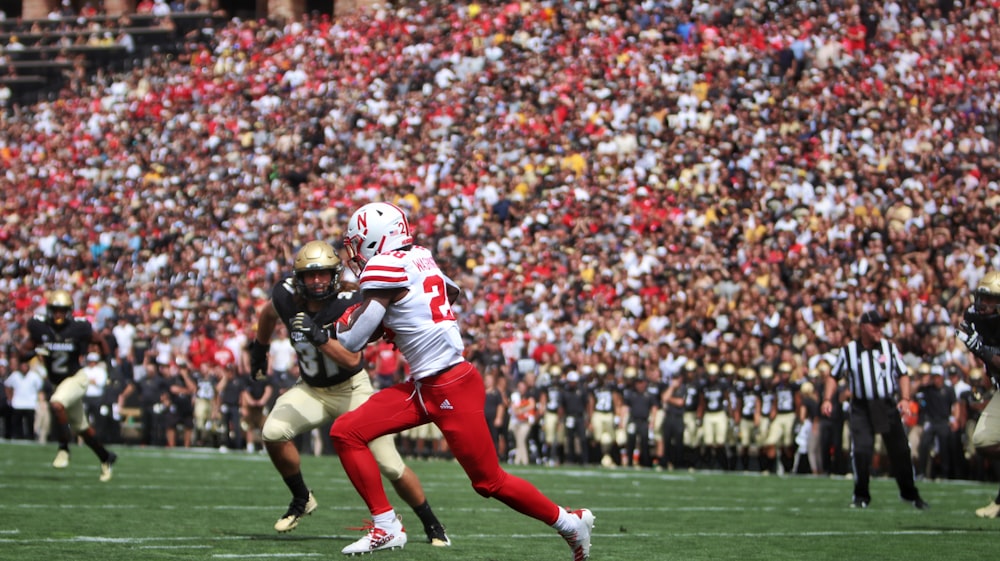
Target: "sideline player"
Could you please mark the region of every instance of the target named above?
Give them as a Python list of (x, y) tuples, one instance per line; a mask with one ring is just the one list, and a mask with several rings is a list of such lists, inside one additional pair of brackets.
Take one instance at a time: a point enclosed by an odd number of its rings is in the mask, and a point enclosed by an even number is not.
[[(374, 392), (367, 372), (362, 369), (360, 353), (347, 351), (332, 336), (325, 341), (307, 340), (301, 330), (294, 330), (298, 318), (306, 318), (315, 325), (330, 325), (351, 305), (361, 301), (358, 293), (340, 286), (342, 266), (334, 248), (326, 242), (317, 240), (305, 244), (296, 255), (292, 273), (272, 289), (271, 300), (259, 309), (256, 335), (250, 344), (251, 374), (257, 378), (266, 377), (268, 369), (268, 347), (278, 319), (287, 326), (298, 358), (300, 381), (277, 399), (262, 428), (262, 437), (267, 453), (294, 497), (287, 511), (273, 526), (279, 533), (294, 530), (303, 516), (312, 513), (319, 504), (305, 483), (301, 471), (300, 455), (293, 441), (296, 436), (306, 433), (363, 404)], [(427, 502), (420, 482), (416, 475), (403, 461), (395, 447), (391, 435), (372, 442), (371, 448), (382, 474), (390, 480), (400, 497), (410, 505), (423, 523), (429, 543), (436, 546), (449, 546), (450, 540)]]
[[(987, 373), (996, 388), (1000, 388), (1000, 271), (987, 272), (975, 288), (973, 305), (964, 313), (963, 321), (957, 334), (972, 354), (983, 361)], [(995, 464), (1000, 457), (1000, 399), (994, 394), (980, 415), (972, 437), (972, 443), (977, 453)], [(976, 510), (976, 515), (982, 518), (997, 518), (1000, 514), (1000, 492), (990, 504)]]
[[(405, 532), (386, 496), (369, 444), (373, 439), (430, 421), (439, 426), (456, 458), (481, 496), (495, 498), (517, 511), (552, 526), (570, 545), (574, 561), (588, 560), (594, 516), (588, 509), (570, 511), (557, 505), (530, 483), (501, 469), (484, 414), (485, 394), (483, 377), (463, 355), (464, 345), (451, 304), (459, 295), (459, 288), (441, 271), (429, 250), (413, 244), (407, 219), (399, 208), (387, 203), (371, 203), (358, 208), (349, 220), (345, 239), (352, 266), (359, 275), (363, 301), (358, 308), (343, 315), (336, 325), (337, 337), (347, 350), (359, 351), (379, 332), (395, 342), (410, 366), (410, 378), (374, 394), (364, 405), (338, 418), (331, 428), (331, 438), (350, 480), (366, 502), (375, 524), (368, 534), (341, 550), (348, 555), (398, 547), (406, 542)], [(310, 320), (307, 325), (315, 342), (323, 341), (322, 328)]]
[(35, 316), (27, 322), (28, 336), (23, 342), (20, 351), (24, 362), (37, 355), (44, 363), (48, 379), (55, 389), (50, 399), (59, 449), (52, 465), (59, 470), (68, 467), (70, 459), (69, 443), (74, 432), (94, 451), (100, 462), (100, 482), (111, 480), (117, 455), (107, 450), (97, 437), (96, 432), (88, 423), (83, 403), (89, 381), (82, 367), (81, 358), (87, 354), (91, 345), (96, 343), (105, 362), (111, 365), (110, 350), (104, 338), (94, 330), (89, 321), (72, 317), (73, 304), (71, 294), (64, 290), (55, 290), (48, 296), (45, 316)]

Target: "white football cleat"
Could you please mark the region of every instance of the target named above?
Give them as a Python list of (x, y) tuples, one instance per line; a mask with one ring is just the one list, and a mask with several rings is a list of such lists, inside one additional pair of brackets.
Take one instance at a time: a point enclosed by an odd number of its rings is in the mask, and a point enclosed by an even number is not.
[(53, 467), (59, 469), (63, 469), (68, 467), (69, 465), (70, 456), (68, 451), (63, 449), (59, 449), (52, 463)]
[(284, 533), (294, 530), (297, 526), (299, 521), (303, 516), (311, 514), (318, 507), (318, 503), (315, 498), (311, 490), (305, 505), (299, 507), (292, 502), (284, 516), (277, 521), (274, 525), (274, 529), (280, 533)]
[(593, 513), (588, 509), (579, 509), (569, 513), (580, 518), (580, 522), (576, 530), (570, 533), (560, 533), (571, 547), (574, 561), (585, 561), (589, 559), (591, 546), (591, 537), (595, 519)]
[(1000, 505), (995, 502), (991, 502), (990, 504), (984, 507), (980, 508), (975, 511), (976, 515), (981, 518), (997, 518), (1000, 514)]
[(378, 527), (373, 525), (365, 536), (342, 549), (342, 554), (349, 555), (364, 554), (384, 550), (390, 550), (404, 547), (407, 541), (407, 535), (397, 515), (398, 530), (387, 529)]

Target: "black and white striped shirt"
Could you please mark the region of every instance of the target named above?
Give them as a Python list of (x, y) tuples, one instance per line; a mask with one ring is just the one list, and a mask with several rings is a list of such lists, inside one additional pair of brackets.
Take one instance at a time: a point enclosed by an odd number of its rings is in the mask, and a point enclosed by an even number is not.
[(900, 376), (907, 376), (909, 371), (906, 365), (901, 359), (901, 354), (895, 344), (886, 339), (881, 339), (874, 349), (867, 350), (862, 348), (856, 339), (840, 349), (831, 372), (832, 377), (839, 380), (846, 374), (849, 386), (853, 399), (865, 400), (893, 398), (898, 390), (898, 381)]

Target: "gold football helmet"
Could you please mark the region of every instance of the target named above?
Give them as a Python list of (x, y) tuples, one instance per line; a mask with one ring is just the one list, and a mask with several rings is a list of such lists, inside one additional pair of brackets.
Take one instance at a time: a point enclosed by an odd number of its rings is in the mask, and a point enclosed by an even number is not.
[(1000, 271), (992, 271), (985, 274), (976, 287), (974, 294), (974, 304), (976, 313), (981, 314), (995, 314), (1000, 313)]
[(992, 271), (985, 274), (979, 282), (973, 292), (973, 305), (966, 310), (963, 316), (963, 322), (981, 335), (986, 343), (990, 345), (996, 345), (1000, 340), (1000, 271)]
[(72, 297), (68, 291), (64, 290), (56, 290), (51, 292), (47, 301), (46, 306), (47, 317), (50, 324), (57, 326), (61, 326), (65, 324), (71, 316), (73, 305)]
[[(342, 264), (335, 250), (329, 243), (319, 240), (314, 240), (304, 245), (297, 254), (294, 263), (294, 278), (293, 283), (297, 292), (311, 300), (324, 300), (333, 296), (338, 292), (342, 268)], [(327, 284), (306, 283), (305, 274), (318, 271), (329, 271), (333, 274)]]

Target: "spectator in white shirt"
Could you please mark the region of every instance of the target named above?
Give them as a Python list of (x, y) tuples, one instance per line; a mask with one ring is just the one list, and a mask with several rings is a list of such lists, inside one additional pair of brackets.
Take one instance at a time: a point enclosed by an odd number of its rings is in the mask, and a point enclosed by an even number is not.
[(14, 356), (9, 365), (0, 363), (0, 372), (9, 368), (9, 372), (4, 381), (4, 387), (8, 401), (12, 410), (5, 438), (18, 438), (31, 440), (35, 438), (35, 421), (37, 404), (46, 402), (43, 390), (44, 386), (44, 381), (41, 375), (34, 369), (24, 369), (18, 359)]

